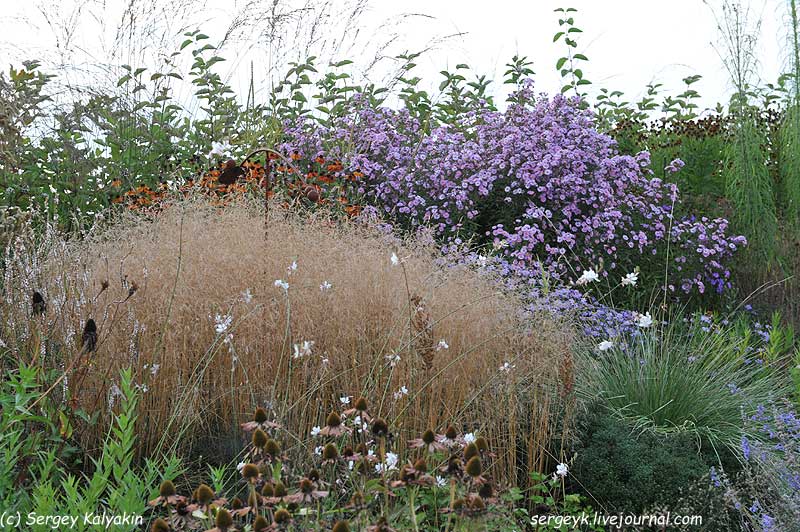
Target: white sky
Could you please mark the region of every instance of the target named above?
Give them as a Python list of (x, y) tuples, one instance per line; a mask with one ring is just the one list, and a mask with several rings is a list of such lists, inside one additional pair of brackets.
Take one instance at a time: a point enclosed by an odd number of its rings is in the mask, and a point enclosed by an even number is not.
[[(553, 93), (562, 85), (554, 64), (564, 50), (562, 43), (552, 43), (552, 36), (558, 29), (555, 7), (577, 7), (576, 24), (585, 31), (579, 37), (579, 50), (590, 58), (583, 71), (596, 87), (624, 90), (627, 99), (642, 96), (648, 82), (660, 82), (675, 95), (682, 89), (681, 78), (696, 73), (704, 76), (694, 87), (703, 97), (700, 105), (711, 107), (718, 101), (726, 101), (731, 87), (715, 46), (720, 41), (713, 12), (702, 0), (573, 0), (569, 3), (556, 0), (480, 0), (408, 0), (404, 2), (373, 0), (360, 20), (358, 35), (334, 16), (326, 27), (352, 45), (345, 54), (331, 59), (353, 58), (359, 68), (368, 61), (369, 43), (386, 38), (387, 32), (397, 32), (386, 53), (391, 56), (405, 50), (419, 51), (439, 37), (438, 44), (419, 60), (415, 74), (427, 81), (426, 89), (434, 89), (441, 79), (439, 70), (452, 69), (459, 63), (467, 63), (477, 72), (496, 80), (495, 88), (499, 90), (505, 63), (516, 53), (533, 59), (537, 90)], [(74, 28), (71, 47), (65, 61), (85, 64), (88, 53), (95, 63), (119, 64), (131, 61), (119, 57), (109, 60), (113, 31), (101, 28), (100, 19), (113, 26), (113, 18), (130, 0), (35, 0), (28, 2), (0, 0), (0, 21), (5, 31), (0, 37), (0, 65), (4, 69), (24, 58), (47, 57), (55, 60), (56, 38), (65, 30), (46, 24), (40, 8), (68, 22), (63, 27)], [(763, 18), (757, 51), (760, 79), (773, 83), (786, 59), (784, 51), (785, 0), (750, 0), (749, 6), (755, 16)], [(275, 77), (266, 74), (268, 47), (256, 42), (231, 45), (222, 55), (231, 60), (218, 69), (240, 93), (245, 94), (253, 59), (257, 85)], [(186, 25), (200, 24), (201, 30), (219, 40), (232, 17), (248, 3), (243, 0), (205, 0), (205, 9), (192, 10)], [(177, 26), (181, 21), (161, 19), (167, 29)], [(343, 8), (350, 0), (332, 0), (333, 6)], [(387, 69), (390, 62), (384, 62), (370, 76)], [(169, 0), (137, 0), (144, 3), (163, 4)], [(288, 54), (305, 55), (294, 47)], [(401, 18), (410, 13), (427, 15)], [(462, 34), (445, 40), (440, 38), (458, 33)], [(721, 0), (709, 0), (718, 8)], [(289, 2), (298, 5), (307, 0)]]

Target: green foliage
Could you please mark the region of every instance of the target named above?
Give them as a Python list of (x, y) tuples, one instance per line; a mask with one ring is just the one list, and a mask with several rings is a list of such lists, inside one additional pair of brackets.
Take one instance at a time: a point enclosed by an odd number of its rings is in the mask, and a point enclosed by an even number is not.
[[(656, 434), (648, 431), (642, 432), (634, 425), (613, 415), (608, 415), (601, 407), (594, 414), (584, 419), (579, 426), (580, 442), (576, 450), (577, 455), (571, 471), (580, 482), (573, 487), (581, 492), (600, 501), (608, 510), (629, 513), (641, 513), (656, 505), (669, 509), (676, 505), (686, 487), (707, 475), (709, 468), (718, 462), (717, 457), (707, 450), (701, 452), (694, 437), (688, 433)], [(734, 462), (727, 456), (729, 464)]]
[(556, 67), (565, 83), (561, 89), (562, 94), (572, 91), (584, 99), (587, 93), (581, 91), (584, 86), (592, 84), (589, 80), (585, 78), (581, 65), (589, 60), (583, 53), (577, 53), (577, 34), (582, 33), (583, 30), (576, 26), (573, 13), (578, 11), (573, 8), (557, 8), (555, 12), (560, 13), (558, 23), (560, 28), (553, 38), (553, 42), (563, 41), (567, 50), (566, 55), (559, 58), (556, 63)]

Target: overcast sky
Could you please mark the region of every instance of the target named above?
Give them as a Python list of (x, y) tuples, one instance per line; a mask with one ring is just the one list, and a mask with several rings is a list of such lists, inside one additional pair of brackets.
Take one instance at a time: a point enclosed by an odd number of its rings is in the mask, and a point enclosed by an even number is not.
[[(579, 50), (590, 58), (583, 71), (595, 86), (621, 90), (634, 100), (644, 92), (648, 82), (659, 82), (675, 92), (682, 89), (681, 78), (698, 73), (704, 78), (694, 86), (701, 94), (703, 107), (727, 100), (731, 87), (718, 53), (719, 36), (713, 10), (701, 0), (574, 0), (569, 3), (545, 0), (508, 0), (476, 1), (454, 0), (373, 0), (358, 17), (357, 30), (346, 22), (346, 15), (356, 0), (333, 0), (326, 23), (313, 37), (297, 35), (297, 28), (283, 28), (295, 38), (280, 59), (265, 59), (269, 49), (260, 33), (269, 17), (254, 14), (273, 0), (206, 0), (168, 21), (156, 5), (175, 6), (180, 0), (133, 0), (145, 6), (141, 16), (149, 16), (160, 25), (156, 30), (197, 26), (219, 41), (237, 18), (255, 26), (231, 42), (222, 54), (231, 60), (220, 65), (220, 72), (243, 94), (247, 89), (252, 59), (257, 83), (263, 89), (275, 75), (267, 73), (266, 63), (282, 62), (305, 53), (297, 43), (303, 39), (314, 40), (323, 50), (310, 49), (325, 60), (351, 58), (359, 69), (365, 69), (379, 44), (386, 42), (384, 56), (433, 47), (420, 59), (416, 74), (426, 80), (428, 88), (434, 88), (441, 79), (438, 71), (466, 62), (477, 72), (500, 81), (506, 62), (516, 53), (533, 59), (537, 89), (553, 93), (561, 86), (555, 63), (564, 50), (563, 44), (551, 42), (558, 25), (554, 7), (577, 7), (576, 24), (584, 30), (579, 39)], [(61, 62), (119, 64), (133, 60), (122, 53), (111, 54), (115, 23), (130, 0), (34, 0), (30, 2), (0, 0), (0, 19), (6, 32), (0, 38), (0, 62), (3, 68), (26, 57), (46, 57), (58, 63), (57, 44), (62, 46)], [(785, 60), (785, 0), (753, 0), (747, 4), (754, 19), (761, 18), (761, 29), (757, 52), (760, 79), (774, 83)], [(392, 61), (384, 61), (365, 74), (372, 79), (389, 70)], [(287, 0), (286, 4), (301, 7), (321, 2)], [(722, 0), (710, 0), (717, 9)], [(69, 48), (62, 49), (68, 33)]]

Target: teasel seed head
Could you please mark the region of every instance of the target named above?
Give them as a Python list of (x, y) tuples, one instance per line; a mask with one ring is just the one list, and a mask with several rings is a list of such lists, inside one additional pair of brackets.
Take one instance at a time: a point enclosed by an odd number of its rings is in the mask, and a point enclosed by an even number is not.
[(268, 418), (267, 413), (265, 409), (261, 407), (260, 407), (255, 410), (254, 417), (254, 421), (257, 423), (261, 424), (266, 422)]
[(274, 515), (274, 519), (275, 523), (279, 524), (283, 524), (288, 523), (291, 519), (291, 514), (287, 510), (282, 508), (276, 511)]
[(252, 437), (252, 443), (256, 448), (261, 449), (267, 444), (268, 438), (267, 434), (260, 428), (255, 430)]
[(313, 482), (317, 482), (320, 478), (320, 472), (316, 469), (311, 469), (308, 474), (308, 478)]
[(164, 498), (172, 496), (176, 494), (176, 490), (174, 485), (171, 480), (165, 480), (160, 486), (159, 491), (159, 495)]
[(482, 473), (482, 464), (480, 459), (478, 456), (474, 456), (467, 462), (465, 470), (468, 475), (474, 478), (479, 477)]
[(415, 470), (422, 472), (427, 472), (428, 469), (426, 461), (424, 458), (419, 458), (414, 464), (413, 466)]
[(445, 432), (445, 436), (450, 440), (455, 440), (458, 434), (456, 430), (453, 426), (448, 426)]
[(196, 491), (196, 497), (198, 502), (203, 505), (207, 505), (213, 500), (214, 496), (214, 492), (209, 486), (205, 484), (201, 484)]
[(478, 449), (475, 443), (470, 443), (465, 447), (464, 452), (464, 461), (467, 462), (472, 458), (479, 455)]
[(270, 438), (266, 443), (264, 449), (267, 454), (274, 457), (279, 455), (281, 451), (280, 444), (275, 440)]
[(261, 492), (262, 496), (267, 497), (273, 497), (275, 494), (273, 485), (270, 483), (266, 483), (262, 488)]
[(279, 481), (274, 483), (274, 496), (277, 497), (284, 497), (288, 494), (287, 490), (285, 486), (282, 482)]
[(350, 532), (350, 530), (349, 525), (347, 521), (339, 521), (332, 527), (332, 532)]
[(249, 464), (244, 465), (242, 469), (242, 474), (243, 478), (249, 481), (256, 479), (259, 475), (258, 467), (251, 463), (247, 463)]
[(374, 419), (371, 430), (373, 434), (378, 437), (384, 437), (388, 435), (388, 426), (386, 421), (381, 418)]
[(327, 416), (326, 421), (327, 426), (332, 427), (337, 427), (341, 425), (341, 419), (339, 415), (335, 412), (332, 412)]
[(217, 518), (213, 521), (217, 524), (217, 528), (224, 530), (229, 527), (233, 525), (233, 518), (228, 510), (224, 508), (217, 509)]
[(314, 486), (311, 480), (307, 478), (302, 478), (304, 479), (301, 479), (299, 487), (301, 492), (305, 494), (309, 494), (310, 493), (314, 490)]
[(422, 438), (423, 442), (428, 445), (432, 444), (435, 440), (435, 435), (433, 431), (429, 429), (423, 433)]
[(339, 457), (338, 450), (334, 444), (328, 443), (325, 447), (322, 455), (324, 460), (334, 460)]
[(485, 452), (489, 450), (488, 442), (487, 441), (484, 437), (480, 436), (474, 442), (477, 448), (480, 452)]
[(161, 518), (157, 518), (153, 523), (151, 528), (151, 532), (170, 532), (170, 528), (167, 522)]
[(494, 495), (494, 491), (491, 483), (488, 482), (481, 485), (478, 492), (481, 497), (486, 498), (490, 498)]
[(243, 508), (243, 503), (241, 499), (237, 497), (235, 497), (231, 502), (231, 507), (232, 509), (237, 510)]

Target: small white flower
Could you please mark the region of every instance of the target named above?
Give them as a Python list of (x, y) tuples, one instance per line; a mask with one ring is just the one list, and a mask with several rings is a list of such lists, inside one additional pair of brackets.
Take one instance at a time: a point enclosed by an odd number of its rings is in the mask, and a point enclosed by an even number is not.
[(493, 246), (494, 250), (499, 250), (508, 247), (508, 242), (505, 240), (496, 240), (493, 242)]
[(437, 351), (442, 350), (449, 349), (449, 345), (447, 343), (444, 339), (441, 339), (438, 343), (436, 349)]
[(315, 455), (321, 456), (322, 455), (323, 447), (321, 446), (317, 446), (314, 450)]
[(463, 438), (466, 444), (474, 443), (476, 439), (474, 433), (470, 432), (471, 433), (466, 433)]
[(226, 142), (212, 142), (212, 148), (208, 154), (209, 159), (213, 158), (214, 156), (221, 157), (229, 153), (232, 148), (231, 145)]
[(557, 465), (555, 474), (563, 478), (564, 477), (568, 474), (568, 467), (565, 463), (561, 463)]
[(350, 404), (351, 400), (351, 396), (343, 396), (339, 398), (342, 405), (346, 405)]
[(399, 354), (393, 353), (394, 354), (386, 355), (385, 357), (389, 362), (390, 367), (394, 367), (400, 362), (401, 358)]
[(298, 359), (306, 356), (311, 354), (312, 349), (315, 342), (313, 341), (304, 341), (300, 344), (294, 344), (293, 348), (294, 350), (293, 358)]
[(150, 368), (151, 375), (154, 376), (157, 374), (160, 368), (160, 364), (152, 364), (152, 365)]
[(295, 272), (297, 271), (297, 262), (295, 261), (293, 261), (287, 269), (288, 275), (290, 275)]
[(214, 319), (215, 323), (215, 330), (217, 334), (222, 334), (227, 331), (231, 324), (233, 319), (231, 315), (223, 315), (217, 314)]
[(393, 394), (394, 400), (398, 400), (404, 396), (408, 395), (408, 391), (407, 387), (404, 385), (398, 389), (398, 391)]
[(505, 373), (510, 373), (514, 368), (515, 370), (515, 365), (512, 364), (508, 362), (506, 362), (498, 369), (502, 372)]
[(602, 352), (610, 350), (614, 345), (611, 341), (605, 340), (601, 342), (597, 345), (597, 347), (598, 351)]
[(320, 284), (320, 289), (323, 293), (324, 292), (331, 289), (332, 288), (332, 284), (330, 283), (326, 280), (327, 281), (322, 281), (324, 282)]
[(629, 273), (622, 279), (621, 284), (624, 286), (635, 286), (638, 280), (638, 273), (634, 272), (630, 273)]
[(242, 301), (247, 304), (248, 304), (253, 300), (252, 295), (250, 290), (249, 288), (242, 292)]
[(276, 281), (275, 279), (274, 286), (280, 288), (281, 288), (285, 291), (288, 291), (289, 286), (288, 282), (285, 281), (281, 279), (277, 279)]
[(396, 253), (392, 253), (390, 260), (393, 267), (399, 265), (400, 261)]
[(639, 314), (637, 318), (637, 325), (642, 328), (648, 328), (653, 324), (653, 320), (649, 312), (643, 314)]
[(237, 471), (241, 472), (244, 467), (246, 464), (245, 462), (241, 462), (239, 463), (238, 463), (236, 467), (237, 467)]
[(577, 280), (576, 284), (581, 285), (587, 284), (591, 282), (595, 282), (599, 280), (599, 275), (592, 269), (584, 270), (582, 276)]
[(398, 461), (398, 455), (391, 452), (386, 452), (384, 464), (376, 464), (376, 471), (379, 473), (383, 471), (385, 465), (385, 471), (390, 471), (396, 469)]
[(319, 426), (314, 426), (311, 431), (311, 436), (314, 437), (318, 436), (321, 430), (321, 427)]
[(436, 486), (442, 488), (442, 487), (446, 487), (447, 483), (447, 480), (443, 477), (437, 475), (435, 481), (436, 479)]

